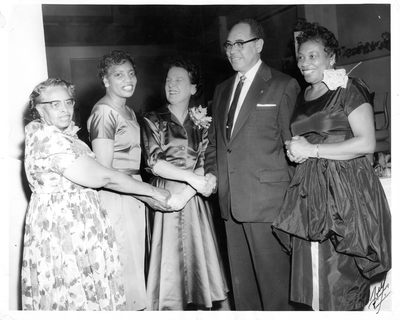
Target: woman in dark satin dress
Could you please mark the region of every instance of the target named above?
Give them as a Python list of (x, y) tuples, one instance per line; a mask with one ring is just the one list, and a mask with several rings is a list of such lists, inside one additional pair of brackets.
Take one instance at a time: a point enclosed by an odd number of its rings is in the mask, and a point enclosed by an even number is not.
[(391, 216), (387, 200), (379, 180), (365, 155), (373, 153), (375, 148), (374, 121), (369, 89), (361, 79), (347, 77), (344, 70), (333, 70), (339, 51), (338, 42), (333, 34), (324, 27), (308, 23), (297, 39), (299, 47), (298, 56), (298, 66), (309, 85), (300, 95), (291, 120), (292, 140), (285, 143), (290, 160), (299, 163), (277, 219), (272, 225), (283, 246), (292, 254), (291, 290), (290, 300), (311, 306), (315, 310), (360, 310), (368, 303), (370, 278), (391, 269)]
[(152, 234), (151, 252), (147, 286), (148, 310), (171, 310), (204, 309), (211, 308), (213, 301), (226, 300), (227, 287), (220, 256), (210, 207), (206, 200), (197, 192), (202, 193), (209, 189), (203, 171), (204, 155), (208, 142), (207, 131), (209, 117), (196, 117), (201, 114), (192, 113), (195, 109), (188, 110), (190, 98), (200, 91), (200, 78), (196, 66), (189, 61), (173, 61), (169, 67), (165, 86), (166, 96), (169, 104), (146, 115), (143, 133), (144, 146), (146, 151), (148, 168), (155, 176), (152, 180), (152, 184), (171, 191), (171, 198), (168, 202), (174, 212), (155, 212)]

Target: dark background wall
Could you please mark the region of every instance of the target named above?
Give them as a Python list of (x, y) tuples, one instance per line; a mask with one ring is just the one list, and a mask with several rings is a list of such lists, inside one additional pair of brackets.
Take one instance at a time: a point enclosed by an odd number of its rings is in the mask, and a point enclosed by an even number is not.
[(86, 142), (85, 131), (85, 123), (92, 107), (105, 93), (96, 74), (96, 66), (102, 55), (114, 49), (121, 49), (129, 52), (134, 56), (138, 73), (138, 83), (134, 94), (126, 104), (139, 114), (158, 108), (165, 102), (164, 85), (167, 64), (171, 59), (180, 57), (192, 59), (200, 68), (204, 82), (204, 94), (197, 102), (204, 105), (211, 100), (215, 86), (233, 73), (222, 46), (232, 25), (238, 20), (244, 18), (255, 18), (264, 26), (267, 37), (261, 58), (272, 67), (282, 70), (282, 59), (293, 36), (293, 30), (297, 20), (297, 6), (254, 5), (250, 6), (195, 5), (191, 6), (175, 5), (124, 6), (116, 5), (99, 6), (83, 5), (43, 5), (44, 27), (49, 76), (66, 78), (76, 84), (77, 103), (75, 120), (82, 128), (80, 135)]
[[(172, 59), (182, 57), (192, 59), (200, 68), (204, 82), (204, 93), (197, 103), (205, 105), (211, 100), (215, 86), (233, 73), (222, 46), (232, 25), (241, 18), (254, 18), (263, 25), (266, 36), (262, 57), (263, 61), (272, 67), (296, 77), (303, 86), (302, 78), (297, 69), (294, 52), (293, 35), (300, 19), (321, 24), (335, 33), (341, 46), (348, 50), (369, 43), (383, 41), (382, 35), (386, 32), (390, 34), (390, 4), (350, 4), (348, 5), (42, 5), (48, 71), (49, 77), (60, 77), (73, 81), (77, 87), (76, 122), (83, 128), (80, 132), (81, 138), (87, 142), (85, 122), (94, 104), (105, 93), (96, 74), (97, 63), (102, 55), (114, 49), (121, 49), (129, 52), (135, 57), (138, 73), (138, 82), (134, 95), (126, 102), (138, 115), (157, 108), (165, 103), (164, 92), (164, 82), (167, 63)], [(349, 57), (342, 57), (338, 62), (338, 67), (343, 67), (349, 72), (358, 62), (363, 61), (350, 75), (363, 78), (373, 92), (382, 93), (389, 92), (389, 110), (391, 89), (390, 76), (390, 50), (386, 48), (376, 48), (370, 52), (361, 51)]]

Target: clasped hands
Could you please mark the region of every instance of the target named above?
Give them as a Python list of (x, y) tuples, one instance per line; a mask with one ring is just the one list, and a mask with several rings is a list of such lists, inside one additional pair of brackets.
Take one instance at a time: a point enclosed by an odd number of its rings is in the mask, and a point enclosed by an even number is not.
[(171, 193), (167, 190), (158, 188), (158, 196), (151, 198), (146, 201), (152, 208), (156, 210), (165, 212), (178, 211), (182, 209), (194, 194), (197, 192), (207, 197), (213, 193), (216, 188), (216, 184), (217, 180), (215, 176), (211, 174), (206, 174), (205, 176), (194, 174), (188, 183), (190, 184), (179, 193)]
[(294, 136), (293, 135), (292, 140), (289, 140), (285, 141), (285, 146), (287, 155), (290, 160), (291, 161), (297, 163), (302, 163), (306, 161), (309, 157), (310, 151), (310, 149), (313, 145), (308, 142), (304, 137), (300, 136)]
[(209, 173), (204, 176), (196, 174), (194, 180), (193, 178), (191, 182), (190, 180), (190, 185), (199, 193), (206, 197), (210, 196), (214, 191), (216, 189), (217, 181), (216, 177), (213, 174)]
[(188, 185), (179, 193), (173, 193), (168, 201), (167, 205), (169, 206), (169, 211), (178, 211), (184, 208), (187, 202), (197, 193), (199, 193), (207, 197), (215, 190), (216, 186), (216, 178), (213, 174), (208, 174), (204, 176), (196, 174), (194, 174), (188, 182)]

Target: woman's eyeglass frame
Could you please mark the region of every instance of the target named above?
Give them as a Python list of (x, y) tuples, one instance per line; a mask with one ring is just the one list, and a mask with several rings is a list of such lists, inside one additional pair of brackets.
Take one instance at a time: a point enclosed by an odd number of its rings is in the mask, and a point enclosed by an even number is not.
[(252, 38), (252, 39), (245, 41), (237, 41), (233, 43), (227, 42), (224, 43), (223, 46), (226, 51), (229, 52), (231, 51), (234, 46), (238, 51), (244, 50), (243, 49), (243, 45), (250, 42), (259, 40), (261, 38)]
[[(60, 109), (62, 105), (62, 101), (58, 100), (54, 100), (52, 101), (39, 102), (36, 104), (50, 104), (50, 105), (54, 110), (58, 110)], [(68, 99), (64, 100), (64, 104), (68, 107), (71, 108), (75, 105), (75, 99), (73, 98)]]

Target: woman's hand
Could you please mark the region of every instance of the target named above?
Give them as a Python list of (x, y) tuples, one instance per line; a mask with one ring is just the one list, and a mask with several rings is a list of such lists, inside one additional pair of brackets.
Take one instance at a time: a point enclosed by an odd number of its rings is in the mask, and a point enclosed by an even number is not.
[(207, 181), (202, 173), (197, 174), (197, 173), (177, 167), (170, 163), (164, 160), (159, 159), (153, 166), (153, 171), (155, 174), (168, 180), (174, 180), (184, 182), (188, 184), (199, 193), (206, 193), (209, 187)]
[(285, 146), (287, 150), (287, 155), (290, 160), (291, 161), (297, 163), (302, 163), (306, 161), (309, 157), (309, 155), (312, 150), (312, 148), (316, 148), (311, 144), (303, 137), (299, 136), (295, 136), (289, 141), (285, 141)]
[(172, 194), (170, 198), (167, 203), (167, 205), (169, 209), (168, 211), (179, 211), (183, 209), (188, 201), (187, 197), (183, 196), (185, 195), (181, 193), (175, 193), (177, 194)]
[(198, 175), (194, 173), (187, 182), (199, 193), (204, 194), (208, 193), (210, 186), (208, 182), (204, 176), (200, 175)]
[(213, 174), (209, 173), (208, 172), (205, 176), (206, 182), (207, 180), (208, 189), (206, 193), (202, 193), (203, 196), (208, 197), (216, 190), (217, 186), (217, 179)]
[(152, 198), (159, 202), (163, 204), (166, 204), (167, 202), (171, 197), (171, 195), (169, 191), (165, 189), (156, 187), (152, 187), (154, 188), (154, 193), (152, 196)]
[(168, 207), (167, 202), (160, 202), (154, 199), (154, 198), (142, 196), (134, 196), (138, 199), (145, 203), (153, 209), (153, 210), (158, 211), (169, 211), (172, 210)]

